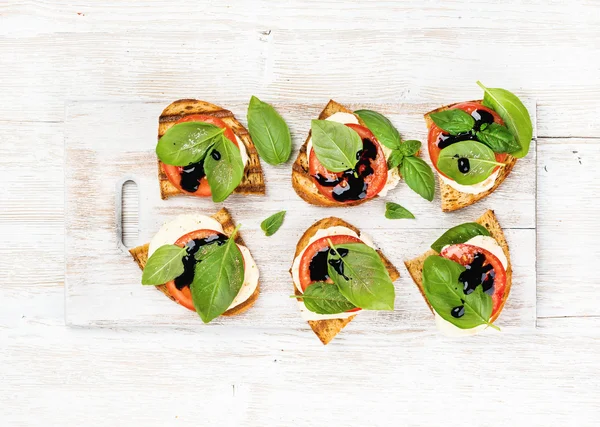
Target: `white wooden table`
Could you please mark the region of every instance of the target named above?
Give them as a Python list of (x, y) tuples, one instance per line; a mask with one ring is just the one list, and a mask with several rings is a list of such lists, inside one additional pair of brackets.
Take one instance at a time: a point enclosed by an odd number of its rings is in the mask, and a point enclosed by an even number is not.
[[(598, 212), (600, 141), (600, 1), (549, 2), (400, 1), (284, 1), (189, 2), (181, 0), (136, 2), (4, 1), (0, 3), (0, 180), (0, 426), (157, 425), (331, 426), (336, 425), (598, 425), (600, 421), (600, 280), (595, 268), (600, 258)], [(66, 100), (143, 100), (197, 97), (221, 104), (248, 99), (253, 94), (270, 101), (398, 102), (424, 99), (441, 104), (478, 97), (477, 78), (492, 86), (502, 86), (538, 101), (537, 218), (537, 329), (527, 333), (507, 333), (457, 342), (426, 332), (341, 333), (331, 346), (322, 347), (307, 328), (230, 333), (137, 327), (132, 329), (72, 328), (64, 326), (64, 192), (63, 169), (64, 108)]]

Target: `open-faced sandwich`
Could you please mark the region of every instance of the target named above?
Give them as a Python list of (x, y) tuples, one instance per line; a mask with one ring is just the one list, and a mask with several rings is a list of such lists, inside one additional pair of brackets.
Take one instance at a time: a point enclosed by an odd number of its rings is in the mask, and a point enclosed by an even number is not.
[(227, 210), (223, 208), (213, 216), (197, 215), (191, 214), (178, 216), (174, 220), (163, 225), (149, 243), (130, 250), (131, 255), (143, 271), (142, 284), (155, 286), (171, 299), (188, 309), (197, 312), (206, 324), (220, 315), (229, 316), (242, 313), (254, 304), (259, 295), (259, 275), (258, 268)]
[(434, 315), (437, 327), (448, 336), (472, 335), (488, 327), (498, 329), (493, 323), (500, 314), (511, 290), (512, 272), (508, 246), (502, 230), (493, 212), (489, 210), (475, 222), (462, 224), (449, 229), (431, 245), (432, 249), (415, 259), (404, 262), (407, 268)]
[(398, 271), (376, 247), (371, 239), (355, 227), (339, 218), (331, 217), (320, 220), (312, 225), (301, 237), (296, 247), (295, 257), (290, 271), (294, 284), (295, 297), (298, 301), (302, 316), (325, 345), (329, 342), (363, 309), (372, 310), (393, 310), (395, 297), (393, 282), (399, 277)]
[(230, 111), (207, 102), (191, 99), (183, 99), (174, 102), (164, 109), (159, 118), (157, 153), (158, 159), (158, 175), (162, 199), (181, 194), (203, 197), (212, 196), (213, 201), (220, 202), (224, 200), (233, 192), (245, 194), (265, 194), (264, 177), (256, 149), (248, 132)]
[(530, 115), (519, 98), (507, 90), (495, 88), (487, 88), (478, 82), (484, 91), (483, 100), (463, 102), (445, 106), (425, 114), (425, 119), (428, 129), (428, 147), (431, 161), (438, 173), (441, 195), (442, 210), (446, 212), (456, 210), (470, 205), (492, 193), (504, 181), (515, 165), (517, 159), (527, 155), (533, 131)]
[(292, 183), (297, 194), (310, 204), (329, 207), (336, 206), (352, 206), (360, 204), (377, 196), (383, 196), (399, 184), (401, 172), (409, 187), (428, 200), (433, 200), (435, 186), (433, 173), (427, 164), (417, 156), (421, 145), (419, 141), (402, 141), (397, 130), (387, 118), (376, 112), (369, 110), (360, 110), (353, 112), (331, 99), (319, 116), (318, 120), (312, 120), (310, 133), (300, 150), (292, 170)]

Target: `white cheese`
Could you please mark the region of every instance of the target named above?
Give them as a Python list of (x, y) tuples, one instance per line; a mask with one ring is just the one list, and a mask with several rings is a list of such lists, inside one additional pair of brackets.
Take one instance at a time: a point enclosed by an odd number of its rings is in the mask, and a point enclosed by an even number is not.
[(490, 252), (497, 257), (503, 266), (505, 270), (508, 268), (508, 261), (503, 249), (493, 237), (489, 236), (483, 236), (479, 235), (472, 238), (465, 243), (470, 245), (477, 246)]
[[(213, 230), (223, 234), (223, 229), (220, 223), (214, 219), (208, 216), (196, 214), (178, 215), (174, 220), (164, 224), (152, 239), (149, 246), (148, 258), (161, 246), (168, 244), (173, 244), (182, 236), (193, 231), (202, 229)], [(237, 245), (243, 255), (244, 263), (244, 281), (241, 289), (228, 309), (230, 309), (246, 301), (254, 292), (258, 286), (259, 274), (257, 266), (249, 251), (245, 246)]]
[[(300, 283), (299, 273), (300, 261), (307, 247), (315, 241), (324, 237), (339, 235), (349, 235), (358, 238), (371, 247), (376, 249), (374, 244), (371, 238), (363, 233), (359, 236), (349, 228), (341, 226), (336, 226), (325, 229), (319, 229), (314, 236), (310, 238), (307, 245), (293, 261), (292, 270), (292, 276), (294, 284), (301, 293), (303, 292)], [(331, 315), (323, 315), (312, 312), (308, 310), (302, 301), (298, 301), (302, 317), (305, 320), (316, 320), (337, 319), (335, 318), (343, 319), (358, 314), (358, 312), (333, 314)]]
[(248, 166), (249, 161), (249, 157), (245, 145), (237, 135), (235, 135), (237, 141), (241, 156), (244, 167)]
[(460, 192), (471, 194), (477, 194), (482, 193), (491, 189), (494, 185), (500, 171), (499, 169), (493, 173), (486, 179), (479, 183), (471, 185), (462, 185), (457, 183), (457, 182), (446, 177), (441, 174), (438, 174), (443, 182)]
[[(388, 177), (385, 185), (378, 194), (380, 196), (386, 196), (389, 191), (397, 186), (401, 178), (397, 167), (390, 170), (388, 170)], [(354, 114), (341, 112), (337, 112), (327, 118), (326, 120), (345, 124), (349, 123), (356, 124), (360, 124), (357, 118)], [(380, 144), (385, 155), (387, 161), (391, 154), (392, 150), (386, 147), (382, 144)], [(312, 137), (307, 144), (307, 159), (309, 159), (312, 148)]]

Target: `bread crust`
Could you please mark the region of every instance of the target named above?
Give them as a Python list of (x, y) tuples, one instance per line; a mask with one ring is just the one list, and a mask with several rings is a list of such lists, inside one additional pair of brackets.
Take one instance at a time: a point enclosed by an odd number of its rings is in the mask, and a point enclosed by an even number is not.
[[(339, 218), (335, 217), (329, 217), (319, 220), (307, 229), (297, 243), (294, 259), (307, 247), (311, 238), (321, 229), (325, 229), (336, 226), (341, 226), (346, 227), (355, 232), (360, 238), (361, 234), (359, 229)], [(330, 319), (324, 320), (308, 321), (309, 325), (320, 340), (326, 345), (356, 316), (354, 315), (344, 319)], [(392, 281), (397, 280), (400, 276), (399, 272), (380, 250), (376, 250), (385, 266)], [(295, 295), (302, 295), (293, 283)], [(293, 273), (290, 268), (290, 275)]]
[[(494, 322), (498, 317), (502, 311), (510, 292), (512, 284), (512, 266), (510, 256), (509, 247), (502, 229), (493, 211), (488, 209), (482, 216), (475, 221), (486, 228), (490, 234), (498, 243), (502, 249), (508, 261), (508, 265), (506, 271), (506, 284), (504, 293), (499, 310), (490, 318), (490, 322)], [(423, 297), (432, 312), (434, 311), (425, 294), (423, 284), (423, 266), (426, 259), (432, 255), (440, 255), (437, 251), (431, 249), (420, 256), (411, 260), (405, 261), (405, 265), (408, 271)]]
[[(230, 236), (233, 232), (235, 228), (235, 224), (229, 212), (226, 208), (222, 208), (211, 217), (219, 222), (222, 226), (225, 235)], [(221, 315), (225, 316), (230, 316), (242, 313), (251, 307), (256, 301), (260, 292), (260, 283), (258, 283), (254, 292), (247, 300), (236, 306), (226, 311)], [(128, 250), (141, 270), (143, 271), (147, 262), (148, 258), (149, 243)], [(159, 285), (155, 287), (172, 300), (176, 302), (174, 298), (169, 292), (166, 285)], [(235, 238), (237, 244), (245, 246), (241, 233), (238, 231)]]
[[(175, 101), (165, 108), (159, 117), (158, 139), (181, 118), (195, 114), (207, 114), (221, 119), (226, 123), (243, 143), (248, 154), (249, 161), (245, 168), (244, 175), (240, 184), (234, 191), (234, 193), (264, 195), (265, 189), (264, 176), (257, 151), (247, 130), (234, 116), (232, 112), (205, 101), (193, 99), (182, 99)], [(161, 198), (166, 199), (174, 196), (187, 194), (175, 187), (168, 179), (163, 167), (162, 162), (158, 161), (158, 175)]]
[[(476, 194), (465, 193), (457, 190), (444, 182), (438, 172), (438, 179), (440, 190), (442, 212), (450, 212), (467, 207), (484, 198), (495, 191), (511, 172), (515, 165), (517, 160), (514, 156), (508, 155), (505, 166), (500, 171), (496, 179), (492, 188), (484, 192)], [(450, 109), (461, 102), (447, 105), (431, 111), (424, 115), (425, 120), (428, 130), (434, 124), (430, 116), (432, 114)], [(473, 102), (481, 103), (482, 100), (468, 101)]]

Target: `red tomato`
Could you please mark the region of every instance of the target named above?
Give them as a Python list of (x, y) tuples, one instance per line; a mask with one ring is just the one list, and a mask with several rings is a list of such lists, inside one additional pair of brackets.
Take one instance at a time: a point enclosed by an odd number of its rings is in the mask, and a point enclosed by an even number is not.
[[(364, 181), (367, 186), (366, 195), (363, 199), (370, 199), (377, 195), (384, 187), (388, 176), (387, 160), (379, 143), (373, 134), (368, 128), (354, 124), (347, 124), (345, 125), (357, 132), (362, 140), (367, 139), (371, 140), (376, 148), (376, 155), (375, 159), (368, 160), (373, 172), (365, 177)], [(342, 172), (336, 173), (328, 171), (319, 161), (314, 151), (315, 150), (311, 150), (309, 161), (309, 174), (314, 177), (318, 175), (329, 181), (334, 181), (340, 179), (345, 174)], [(333, 197), (334, 186), (323, 186), (315, 178), (314, 181), (320, 193), (330, 199), (339, 203), (351, 203), (358, 200), (347, 200), (343, 201), (337, 200)], [(368, 165), (360, 165), (358, 171), (359, 174), (367, 169)], [(347, 181), (343, 181), (337, 186), (346, 187)]]
[[(191, 294), (190, 287), (186, 286), (179, 290), (175, 284), (175, 280), (173, 280), (166, 283), (167, 289), (172, 297), (181, 305), (193, 311), (195, 311)], [(220, 234), (214, 230), (200, 229), (186, 234), (180, 237), (174, 244), (178, 246), (183, 247), (192, 240), (197, 239), (202, 239)]]
[[(309, 285), (313, 283), (310, 277), (310, 271), (309, 267), (311, 262), (318, 252), (329, 247), (328, 239), (335, 245), (342, 245), (348, 243), (363, 243), (361, 240), (355, 237), (347, 235), (336, 235), (334, 236), (327, 236), (319, 239), (310, 244), (305, 250), (300, 261), (299, 272), (300, 283), (303, 293)], [(347, 312), (350, 312), (362, 310), (358, 307)], [(331, 279), (327, 278), (326, 283), (334, 283)]]
[[(428, 135), (428, 148), (431, 162), (438, 172), (444, 176), (447, 176), (438, 170), (437, 165), (439, 154), (441, 150), (438, 146), (438, 143), (441, 135), (448, 135), (446, 133), (434, 124), (432, 124)], [(504, 125), (503, 121), (495, 111), (485, 106), (478, 102), (464, 102), (451, 107), (454, 109), (460, 109), (470, 114), (476, 110), (483, 110), (491, 114), (494, 118), (494, 122), (499, 124)], [(505, 162), (507, 157), (507, 153), (500, 154), (496, 153), (495, 156), (497, 162)], [(493, 170), (495, 171), (501, 166), (498, 166)]]
[(494, 288), (492, 296), (491, 294), (493, 304), (492, 317), (494, 316), (501, 306), (503, 301), (506, 284), (506, 272), (502, 264), (498, 258), (490, 252), (480, 247), (467, 244), (454, 244), (442, 250), (441, 256), (456, 262), (464, 266), (470, 265), (473, 263), (476, 254), (482, 254), (486, 257), (482, 265), (484, 270), (490, 268), (485, 266), (491, 266), (490, 270), (486, 272), (482, 272), (482, 279), (488, 279), (493, 274), (493, 278)]
[[(183, 167), (170, 165), (162, 163), (166, 175), (170, 182), (179, 190), (186, 194), (201, 197), (211, 196), (211, 191), (206, 177), (202, 177), (198, 188), (194, 193), (183, 190), (180, 184)], [(218, 118), (210, 115), (195, 114), (186, 116), (178, 120), (175, 124), (192, 121), (199, 121), (209, 123), (219, 127), (225, 129), (224, 135), (239, 147), (235, 135), (225, 122)]]

